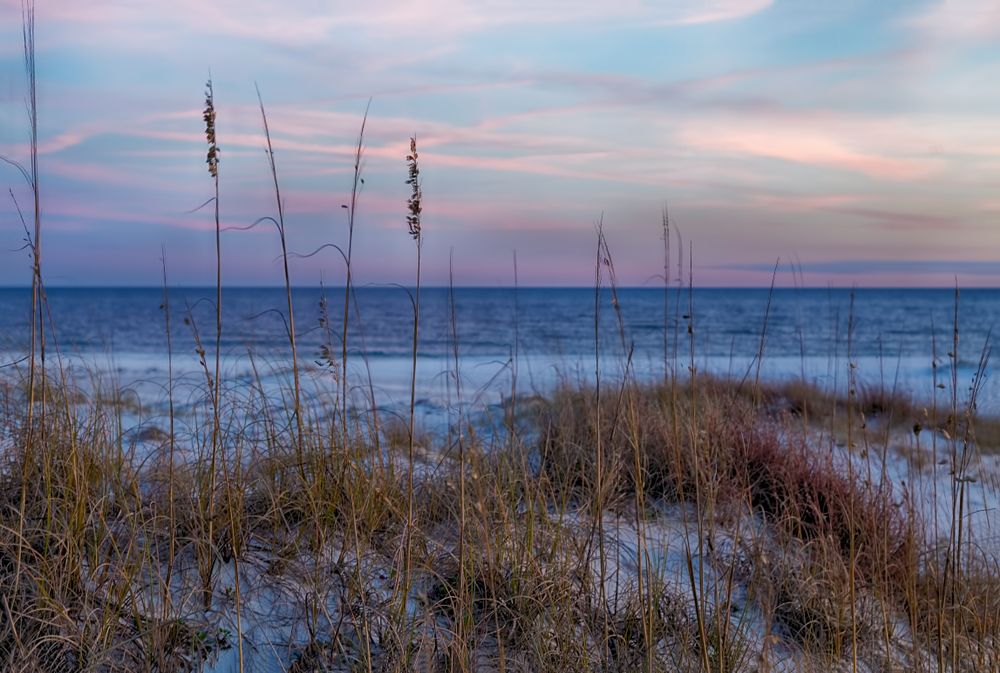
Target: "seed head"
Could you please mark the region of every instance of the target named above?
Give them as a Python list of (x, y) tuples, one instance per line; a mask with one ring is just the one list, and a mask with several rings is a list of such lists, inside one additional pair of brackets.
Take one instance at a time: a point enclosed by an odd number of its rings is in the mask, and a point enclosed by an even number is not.
[(207, 160), (210, 174), (217, 179), (218, 176), (218, 166), (220, 150), (217, 146), (216, 141), (216, 129), (215, 124), (216, 112), (214, 106), (214, 97), (211, 79), (206, 83), (206, 106), (203, 116), (206, 126), (206, 136), (209, 147), (207, 154)]
[(410, 141), (410, 153), (406, 158), (408, 165), (409, 176), (405, 183), (412, 187), (411, 196), (407, 203), (408, 211), (407, 218), (408, 230), (412, 237), (419, 242), (421, 233), (420, 217), (422, 209), (421, 205), (422, 193), (420, 188), (418, 160), (415, 136)]

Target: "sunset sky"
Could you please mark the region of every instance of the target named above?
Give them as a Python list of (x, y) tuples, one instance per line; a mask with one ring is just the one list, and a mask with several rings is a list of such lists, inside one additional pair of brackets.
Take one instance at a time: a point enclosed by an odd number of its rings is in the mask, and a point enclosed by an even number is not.
[[(521, 285), (587, 285), (593, 283), (597, 222), (602, 219), (621, 285), (662, 285), (664, 204), (693, 253), (695, 283), (719, 286), (768, 285), (778, 259), (780, 285), (932, 286), (1000, 286), (1000, 4), (990, 0), (835, 0), (464, 1), (235, 1), (37, 0), (36, 28), (44, 273), (49, 286), (159, 285), (162, 243), (173, 285), (214, 284), (214, 226), (209, 209), (186, 215), (212, 195), (201, 112), (210, 71), (217, 97), (222, 226), (243, 226), (276, 212), (254, 83), (260, 87), (273, 139), (291, 250), (306, 254), (329, 242), (345, 247), (354, 148), (368, 101), (364, 177), (354, 244), (358, 283), (414, 283), (415, 245), (406, 232), (406, 162), (409, 137), (417, 136), (424, 196), (424, 283), (447, 284), (450, 250), (459, 285), (513, 285), (515, 252)], [(0, 0), (0, 153), (21, 162), (28, 158), (20, 0)], [(234, 285), (282, 284), (278, 234), (263, 224), (252, 231), (223, 233), (223, 283)], [(31, 282), (23, 231), (9, 189), (29, 219), (30, 194), (16, 170), (0, 164), (0, 287)], [(329, 248), (291, 266), (296, 285), (342, 284), (344, 264)]]

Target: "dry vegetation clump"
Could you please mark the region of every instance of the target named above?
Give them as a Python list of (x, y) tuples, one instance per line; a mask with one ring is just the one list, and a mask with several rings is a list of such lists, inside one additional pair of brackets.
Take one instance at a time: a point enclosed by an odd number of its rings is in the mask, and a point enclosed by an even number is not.
[(964, 404), (953, 405), (953, 395), (948, 391), (935, 401), (919, 399), (910, 391), (893, 386), (858, 383), (852, 400), (800, 380), (770, 384), (763, 392), (763, 402), (774, 413), (787, 412), (814, 426), (821, 426), (841, 440), (847, 436), (848, 407), (853, 412), (855, 423), (852, 431), (860, 431), (866, 420), (882, 442), (885, 435), (895, 435), (943, 433), (951, 437), (963, 437), (971, 428), (975, 435), (977, 450), (983, 455), (993, 455), (1000, 452), (1000, 417), (979, 413), (974, 407), (967, 416)]
[[(539, 415), (540, 474), (559, 501), (581, 506), (593, 501), (600, 469), (604, 501), (610, 509), (628, 510), (639, 492), (645, 503), (689, 503), (697, 512), (687, 523), (708, 537), (739, 524), (741, 516), (750, 515), (764, 544), (752, 553), (744, 583), (755, 587), (774, 634), (832, 665), (838, 660), (869, 657), (908, 666), (934, 656), (932, 642), (947, 637), (937, 620), (933, 638), (928, 635), (927, 614), (963, 613), (949, 623), (962, 634), (951, 638), (951, 647), (989, 651), (995, 633), (997, 604), (988, 593), (950, 591), (947, 596), (926, 593), (934, 582), (948, 586), (974, 567), (968, 556), (956, 563), (954, 542), (943, 541), (945, 559), (935, 565), (926, 561), (937, 540), (928, 545), (926, 511), (914, 503), (919, 496), (888, 476), (880, 463), (887, 450), (864, 432), (865, 414), (891, 415), (886, 405), (878, 409), (869, 394), (847, 402), (802, 384), (774, 386), (749, 394), (738, 385), (702, 376), (693, 383), (623, 388), (599, 409), (594, 390), (565, 388), (555, 393)], [(828, 436), (828, 418), (802, 423), (807, 398), (822, 400), (821, 406), (857, 419), (852, 450), (834, 447)], [(975, 565), (979, 577), (996, 578), (996, 561), (987, 569), (980, 560)], [(593, 449), (600, 431), (605, 463), (597, 464)], [(952, 521), (951, 534), (960, 538), (963, 523)], [(706, 644), (711, 637), (707, 631), (698, 637)], [(949, 497), (943, 484), (940, 497)]]
[(206, 621), (190, 617), (157, 618), (146, 601), (146, 588), (158, 581), (148, 574), (165, 555), (164, 538), (175, 535), (144, 492), (139, 463), (122, 442), (115, 412), (99, 404), (81, 408), (61, 394), (63, 387), (51, 381), (38, 386), (45, 394), (32, 427), (25, 424), (25, 387), (7, 385), (2, 400), (3, 450), (0, 454), (0, 583), (2, 587), (0, 618), (0, 664), (5, 670), (58, 671), (91, 670), (130, 671), (153, 667), (198, 671), (214, 649), (225, 646), (227, 635)]
[[(700, 377), (695, 385), (633, 386), (622, 396), (632, 408), (626, 411), (612, 401), (597, 414), (593, 390), (559, 390), (540, 416), (541, 474), (564, 500), (583, 503), (592, 497), (598, 468), (593, 453), (597, 431), (602, 433), (606, 459), (603, 481), (609, 506), (632, 501), (640, 482), (647, 500), (702, 503), (709, 493), (718, 516), (747, 509), (788, 536), (805, 542), (827, 539), (845, 560), (852, 554), (865, 582), (897, 559), (908, 557), (907, 517), (892, 500), (888, 488), (868, 487), (850, 481), (846, 461), (814, 447), (789, 416), (765, 417), (736, 386), (710, 377)], [(637, 480), (632, 458), (635, 452), (641, 457), (641, 473)]]
[(947, 670), (1000, 670), (1000, 582), (995, 558), (991, 560), (985, 555), (972, 558), (958, 579), (945, 572), (946, 554), (939, 550), (940, 557), (928, 563), (928, 571), (916, 577), (911, 608), (916, 616), (914, 620), (917, 637), (928, 643), (929, 659), (943, 661)]

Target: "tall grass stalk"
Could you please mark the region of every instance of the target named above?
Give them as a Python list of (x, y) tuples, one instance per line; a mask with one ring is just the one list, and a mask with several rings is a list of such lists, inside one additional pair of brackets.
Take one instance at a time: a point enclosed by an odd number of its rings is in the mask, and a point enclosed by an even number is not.
[(408, 177), (404, 183), (411, 186), (411, 194), (407, 204), (407, 222), (408, 232), (416, 243), (417, 262), (412, 347), (412, 367), (409, 414), (407, 505), (407, 515), (406, 534), (404, 540), (404, 570), (402, 578), (402, 610), (404, 610), (411, 583), (412, 548), (414, 520), (414, 462), (416, 388), (418, 341), (420, 310), (420, 288), (422, 237), (421, 221), (422, 205), (422, 193), (419, 169), (416, 136), (410, 139), (410, 153), (406, 158), (408, 169)]
[[(216, 515), (216, 499), (218, 464), (221, 440), (220, 409), (221, 340), (222, 328), (221, 281), (221, 239), (218, 168), (220, 151), (216, 140), (216, 114), (212, 81), (210, 76), (206, 84), (204, 119), (206, 139), (208, 146), (206, 157), (209, 172), (214, 182), (214, 214), (216, 241), (216, 300), (215, 305), (216, 327), (215, 376), (208, 375), (209, 392), (211, 399), (213, 421), (211, 439), (211, 455), (209, 469), (210, 488), (205, 516), (207, 520), (207, 547), (203, 548), (201, 562), (203, 569), (203, 608), (209, 609), (212, 602), (212, 577), (215, 564), (215, 553), (212, 545)], [(198, 347), (203, 365), (207, 368), (204, 352), (199, 343)]]
[[(708, 635), (706, 621), (707, 613), (705, 595), (705, 559), (704, 546), (705, 542), (704, 513), (701, 503), (706, 502), (703, 493), (701, 458), (701, 450), (702, 438), (698, 432), (699, 413), (698, 396), (698, 380), (695, 353), (695, 320), (693, 290), (693, 245), (689, 240), (688, 271), (688, 323), (687, 332), (689, 336), (689, 365), (691, 394), (690, 423), (690, 441), (694, 466), (694, 482), (696, 510), (695, 514), (698, 540), (697, 545), (698, 569), (696, 582), (691, 550), (687, 551), (687, 568), (697, 619), (699, 640), (706, 671), (711, 671)], [(685, 521), (685, 534), (688, 534)]]
[[(611, 428), (612, 440), (618, 431), (620, 418), (625, 415), (629, 443), (632, 449), (634, 490), (635, 522), (637, 538), (636, 562), (637, 590), (643, 634), (643, 664), (648, 673), (652, 672), (652, 659), (650, 652), (652, 645), (652, 594), (645, 573), (649, 566), (645, 536), (645, 517), (646, 513), (644, 473), (645, 469), (639, 436), (638, 421), (632, 382), (632, 370), (634, 343), (627, 344), (625, 324), (619, 299), (617, 278), (612, 255), (603, 231), (599, 229), (599, 242), (603, 248), (603, 259), (607, 269), (609, 286), (612, 293), (612, 302), (616, 317), (621, 346), (621, 357), (625, 358), (625, 365), (620, 386), (619, 396)], [(664, 369), (664, 382), (667, 377)]]
[(302, 417), (301, 392), (297, 351), (295, 326), (288, 261), (284, 216), (284, 204), (281, 196), (273, 149), (266, 114), (260, 93), (259, 86), (256, 90), (261, 114), (263, 130), (265, 135), (267, 157), (270, 171), (273, 182), (278, 218), (276, 223), (279, 234), (282, 251), (282, 258), (288, 313), (288, 333), (292, 354), (292, 364), (294, 388), (294, 413), (296, 425), (296, 429), (300, 451), (304, 443), (303, 437), (305, 421)]
[[(956, 280), (951, 351), (947, 354), (950, 362), (951, 384), (950, 411), (946, 428), (943, 433), (948, 445), (951, 480), (951, 516), (948, 548), (946, 557), (943, 583), (948, 602), (953, 603), (957, 596), (957, 586), (961, 572), (959, 558), (958, 542), (962, 525), (959, 503), (959, 483), (960, 473), (957, 443), (956, 420), (958, 416), (958, 397), (959, 291)], [(957, 617), (951, 614), (951, 637), (952, 671), (957, 664)]]
[[(30, 129), (29, 156), (30, 182), (33, 200), (34, 234), (32, 246), (33, 258), (33, 274), (32, 291), (33, 315), (37, 312), (38, 329), (37, 334), (41, 360), (42, 385), (45, 385), (45, 338), (42, 314), (41, 235), (41, 213), (39, 189), (38, 158), (38, 127), (36, 85), (34, 16), (34, 0), (27, 0), (23, 6), (24, 17), (23, 22), (24, 57), (28, 86), (28, 109)], [(31, 389), (29, 396), (32, 406), (35, 399), (35, 379), (33, 374), (29, 382)], [(32, 326), (31, 344), (32, 352), (30, 367), (34, 368), (35, 331)], [(41, 403), (43, 414), (45, 407), (45, 393), (43, 386)], [(29, 418), (29, 427), (33, 426)]]
[(40, 348), (44, 365), (44, 341), (42, 309), (41, 260), (41, 219), (38, 174), (38, 148), (34, 21), (34, 0), (26, 0), (22, 5), (23, 58), (28, 89), (28, 94), (25, 103), (28, 115), (29, 146), (29, 162), (27, 168), (20, 162), (6, 155), (0, 155), (0, 160), (15, 168), (22, 176), (32, 193), (33, 205), (33, 234), (29, 231), (12, 189), (10, 194), (24, 226), (27, 246), (31, 254), (32, 264), (30, 336), (29, 340), (28, 417), (28, 427), (32, 427), (35, 413), (35, 401), (40, 397), (43, 407), (45, 403), (43, 392), (40, 396), (35, 385), (44, 382), (44, 374), (40, 377), (36, 376), (36, 357)]
[(167, 380), (169, 449), (168, 454), (168, 499), (169, 543), (167, 565), (164, 583), (166, 589), (163, 604), (163, 619), (168, 620), (171, 608), (173, 569), (176, 556), (176, 506), (174, 473), (176, 444), (175, 437), (174, 387), (172, 337), (170, 329), (170, 315), (169, 292), (165, 246), (161, 246), (161, 259), (163, 275), (163, 287), (164, 295), (162, 307), (164, 311), (167, 349)]
[[(597, 253), (595, 269), (594, 327), (595, 403), (594, 431), (596, 470), (596, 486), (590, 512), (597, 535), (600, 573), (597, 579), (598, 589), (598, 608), (603, 616), (603, 632), (600, 649), (601, 660), (606, 667), (609, 658), (609, 645), (610, 631), (607, 612), (606, 582), (607, 574), (604, 529), (604, 500), (603, 496), (604, 460), (601, 421), (600, 323), (602, 281), (604, 262), (602, 241), (603, 233), (603, 218), (597, 224)], [(588, 545), (587, 561), (589, 564), (591, 552)]]
[(362, 176), (364, 165), (362, 161), (364, 146), (364, 136), (370, 104), (370, 99), (361, 124), (354, 156), (354, 168), (350, 204), (348, 208), (348, 245), (346, 257), (346, 271), (344, 309), (344, 317), (342, 335), (341, 383), (342, 425), (344, 432), (344, 443), (346, 447), (347, 417), (347, 405), (348, 401), (346, 372), (348, 347), (348, 331), (353, 277), (352, 273), (353, 237), (358, 199), (364, 184)]
[(456, 424), (456, 440), (458, 455), (459, 508), (458, 535), (458, 563), (459, 567), (458, 586), (458, 600), (456, 637), (460, 670), (467, 670), (471, 664), (465, 646), (467, 635), (467, 612), (469, 601), (467, 582), (468, 564), (468, 556), (466, 546), (467, 525), (466, 460), (466, 447), (464, 427), (464, 414), (459, 353), (458, 324), (454, 288), (453, 249), (449, 255), (449, 297), (450, 323), (457, 413)]
[[(351, 299), (354, 292), (353, 263), (353, 237), (359, 198), (364, 185), (363, 172), (364, 136), (371, 101), (369, 99), (362, 121), (355, 150), (350, 204), (344, 206), (348, 211), (348, 243), (347, 252), (344, 256), (346, 271), (344, 305), (344, 315), (341, 336), (341, 406), (340, 435), (343, 451), (346, 452), (351, 444), (351, 435), (348, 420), (348, 385), (347, 376), (348, 354), (348, 336)], [(355, 575), (362, 614), (363, 653), (368, 670), (372, 670), (373, 658), (371, 642), (371, 629), (368, 619), (368, 598), (364, 589), (365, 579), (359, 562), (356, 566)], [(355, 493), (352, 489), (349, 494), (350, 516), (353, 523), (351, 530), (356, 559), (362, 559), (363, 545), (357, 521), (358, 505), (355, 499)], [(372, 422), (377, 445), (379, 429), (373, 385), (369, 374), (370, 403), (373, 416)], [(360, 443), (356, 454), (351, 458), (359, 464), (364, 460)], [(330, 459), (335, 461), (336, 443), (331, 440)], [(362, 350), (364, 353), (364, 337), (359, 312), (358, 325), (362, 340)], [(380, 447), (378, 466), (383, 467)], [(329, 320), (325, 319), (324, 324), (329, 325)], [(355, 301), (356, 313), (358, 308)]]
[(210, 76), (206, 84), (206, 97), (203, 117), (208, 148), (206, 162), (214, 182), (214, 211), (216, 258), (216, 300), (215, 304), (216, 326), (215, 375), (211, 385), (213, 400), (215, 429), (213, 433), (213, 459), (217, 451), (219, 415), (218, 410), (220, 378), (222, 321), (221, 284), (221, 239), (218, 166), (220, 151), (217, 144), (216, 133), (216, 112), (214, 102), (214, 92)]
[(849, 605), (851, 624), (852, 670), (857, 673), (858, 667), (857, 607), (856, 564), (857, 556), (855, 526), (855, 499), (854, 444), (853, 437), (854, 423), (853, 414), (855, 406), (853, 402), (857, 394), (856, 365), (854, 361), (853, 344), (854, 322), (854, 292), (851, 293), (847, 333), (848, 392), (847, 425), (848, 480), (850, 485), (848, 518), (849, 526), (849, 552), (848, 561)]
[(663, 281), (664, 291), (664, 324), (663, 347), (663, 374), (664, 382), (667, 382), (670, 374), (669, 359), (669, 330), (668, 326), (669, 312), (670, 274), (670, 237), (669, 218), (667, 206), (663, 205), (662, 220), (664, 251)]
[[(35, 457), (36, 441), (41, 441), (44, 450), (45, 369), (44, 328), (42, 317), (41, 250), (41, 218), (38, 173), (38, 127), (36, 85), (34, 21), (34, 0), (24, 0), (22, 7), (23, 56), (28, 92), (26, 103), (29, 128), (29, 165), (27, 169), (16, 160), (0, 155), (0, 159), (11, 165), (19, 171), (31, 190), (33, 202), (33, 236), (27, 236), (32, 258), (31, 306), (30, 316), (28, 393), (25, 444), (20, 472), (22, 483), (27, 483), (29, 476), (29, 467)], [(14, 592), (19, 592), (24, 558), (24, 529), (27, 512), (26, 489), (22, 489), (18, 510), (17, 536), (15, 542), (15, 569)], [(36, 434), (35, 410), (38, 391), (39, 377), (41, 381), (41, 404), (43, 415), (41, 426), (41, 439)], [(41, 377), (35, 367), (39, 348), (41, 356)]]

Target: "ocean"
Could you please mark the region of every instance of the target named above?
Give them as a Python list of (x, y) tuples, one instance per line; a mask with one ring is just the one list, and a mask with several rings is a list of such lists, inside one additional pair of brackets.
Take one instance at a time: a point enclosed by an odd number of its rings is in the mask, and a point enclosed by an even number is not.
[[(959, 399), (965, 399), (980, 361), (989, 354), (992, 330), (1000, 316), (1000, 290), (931, 289), (672, 289), (665, 298), (663, 288), (625, 288), (596, 292), (591, 288), (432, 288), (421, 289), (417, 379), (419, 401), (426, 409), (444, 406), (455, 400), (455, 349), (463, 399), (491, 404), (512, 391), (543, 393), (562, 382), (576, 383), (620, 379), (625, 371), (640, 380), (652, 380), (673, 369), (685, 377), (691, 368), (724, 376), (770, 380), (801, 378), (832, 390), (843, 390), (851, 371), (860, 385), (894, 387), (930, 401), (935, 392), (949, 399), (954, 363)], [(59, 288), (48, 290), (47, 361), (68, 363), (78, 380), (129, 387), (151, 405), (160, 401), (169, 372), (164, 289)], [(408, 405), (412, 367), (414, 290), (395, 287), (360, 287), (352, 294), (347, 329), (348, 383), (360, 395), (374, 389), (378, 405)], [(226, 378), (239, 381), (265, 370), (274, 383), (286, 375), (291, 358), (284, 288), (224, 288), (221, 354)], [(341, 361), (345, 289), (326, 288), (324, 309), (320, 288), (295, 288), (292, 292), (299, 360), (314, 391), (338, 388), (336, 373), (320, 356), (324, 345)], [(173, 288), (169, 293), (171, 363), (175, 380), (203, 380), (198, 340), (214, 370), (215, 334), (215, 288)], [(29, 340), (30, 290), (0, 288), (0, 363), (8, 372), (22, 367)], [(1000, 412), (1000, 392), (989, 360), (977, 405), (981, 411)], [(956, 358), (952, 358), (956, 324), (959, 338)]]

